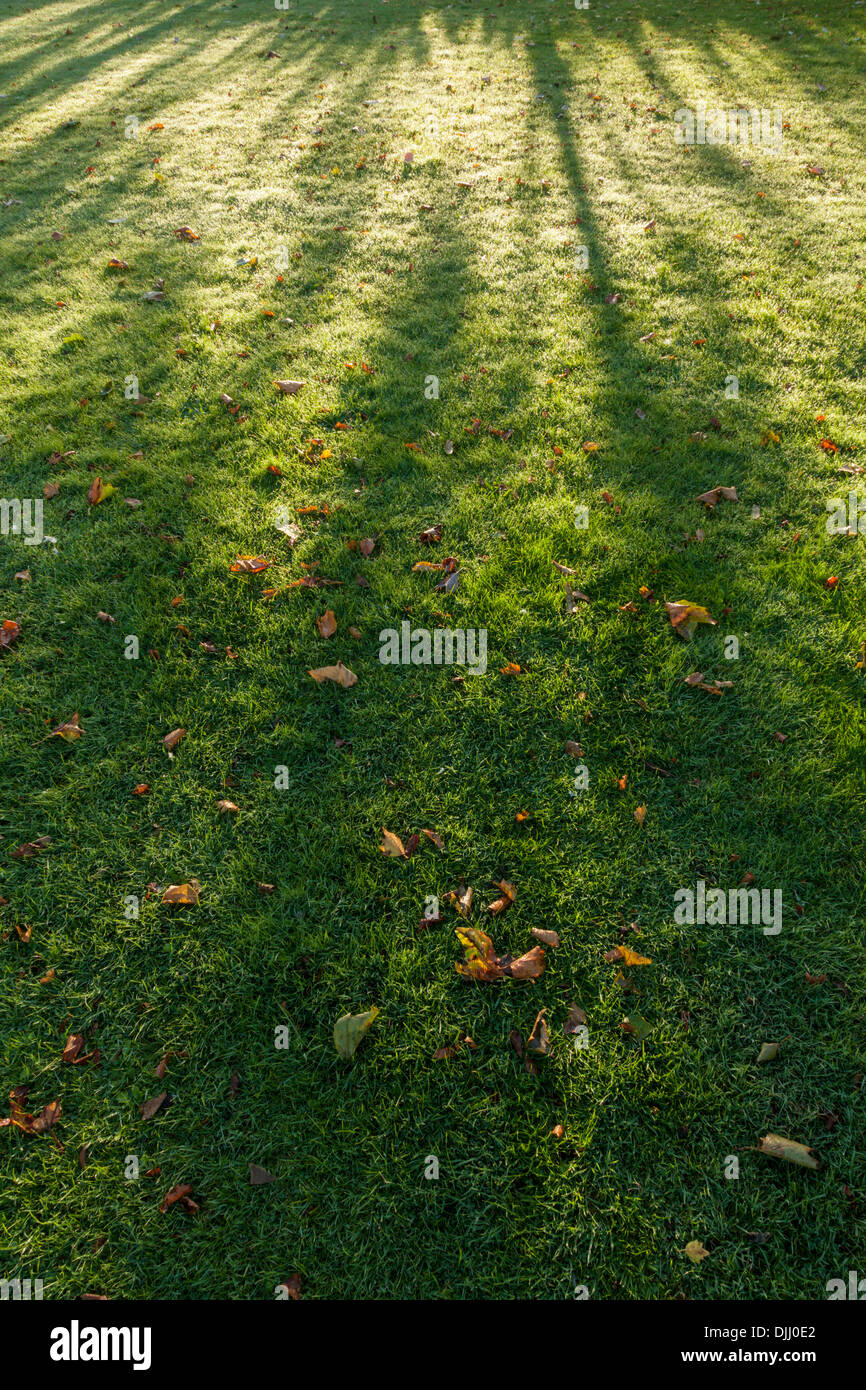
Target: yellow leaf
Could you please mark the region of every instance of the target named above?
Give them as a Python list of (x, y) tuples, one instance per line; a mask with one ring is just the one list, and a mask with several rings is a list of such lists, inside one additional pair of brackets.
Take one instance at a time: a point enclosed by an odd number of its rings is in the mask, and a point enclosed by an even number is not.
[(80, 724), (78, 712), (72, 715), (70, 720), (60, 725), (52, 731), (51, 737), (56, 736), (60, 736), (66, 741), (72, 741), (79, 738), (83, 735), (84, 731)]
[(352, 1057), (363, 1037), (375, 1020), (381, 1010), (374, 1006), (370, 1010), (356, 1015), (346, 1014), (338, 1019), (334, 1027), (334, 1044), (339, 1055), (346, 1060)]
[(710, 1252), (706, 1250), (700, 1241), (696, 1240), (692, 1240), (685, 1246), (685, 1253), (690, 1260), (695, 1263), (700, 1263), (703, 1259), (707, 1258)]

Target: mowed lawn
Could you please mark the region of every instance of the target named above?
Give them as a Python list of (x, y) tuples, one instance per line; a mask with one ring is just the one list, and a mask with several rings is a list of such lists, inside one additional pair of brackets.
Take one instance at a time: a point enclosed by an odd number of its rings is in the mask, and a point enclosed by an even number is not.
[[(0, 535), (0, 619), (14, 625), (0, 654), (0, 1047), (3, 1103), (1, 1277), (42, 1278), (45, 1297), (268, 1299), (294, 1273), (306, 1298), (449, 1299), (815, 1299), (862, 1261), (864, 1212), (863, 681), (865, 536), (827, 533), (829, 499), (865, 496), (864, 459), (864, 6), (659, 0), (413, 3), (163, 4), (32, 2), (0, 5), (0, 490), (7, 501), (44, 498), (44, 541)], [(538, 945), (531, 928), (559, 933), (538, 979), (466, 980), (449, 889), (475, 888), (469, 923), (514, 957)], [(487, 673), (379, 662), (380, 631), (412, 627), (487, 630)], [(698, 103), (779, 111), (783, 145), (677, 145), (673, 115)], [(782, 892), (782, 929), (675, 921), (675, 893), (698, 884)], [(381, 1011), (350, 1062), (335, 1052), (334, 1021), (376, 1007)], [(701, 604), (717, 622), (680, 641), (664, 603)], [(768, 1132), (815, 1149), (816, 1171), (757, 1151)], [(544, 1009), (551, 1050), (528, 1069), (516, 1050)], [(408, 859), (382, 853), (383, 826), (404, 841), (429, 828)], [(349, 689), (308, 675), (339, 660), (358, 677)], [(165, 888), (197, 880), (199, 905), (164, 905)], [(563, 1030), (573, 1004), (586, 1013), (585, 1048)], [(412, 568), (457, 560), (459, 586), (437, 591), (446, 571)], [(491, 915), (498, 879), (514, 885), (516, 902)], [(263, 573), (232, 573), (238, 554), (272, 561)], [(721, 485), (738, 493), (709, 510), (697, 496)], [(21, 1118), (60, 1102), (43, 1134)], [(605, 959), (623, 945), (652, 964)], [(77, 713), (83, 736), (51, 736)], [(163, 1200), (180, 1183), (197, 1208)], [(329, 609), (338, 629), (326, 639), (315, 623)], [(443, 920), (418, 930), (432, 897)]]

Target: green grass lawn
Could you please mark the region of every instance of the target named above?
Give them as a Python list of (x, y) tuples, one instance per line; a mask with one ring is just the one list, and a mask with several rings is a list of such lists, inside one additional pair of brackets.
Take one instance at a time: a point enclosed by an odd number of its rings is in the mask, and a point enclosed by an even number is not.
[[(368, 0), (162, 4), (0, 3), (0, 463), (4, 499), (45, 499), (43, 543), (0, 535), (0, 618), (21, 626), (0, 654), (0, 1050), (4, 1094), (25, 1085), (32, 1114), (59, 1099), (61, 1118), (45, 1134), (2, 1128), (2, 1277), (43, 1278), (45, 1297), (267, 1299), (294, 1272), (308, 1298), (571, 1298), (580, 1285), (595, 1299), (815, 1299), (863, 1258), (863, 826), (864, 536), (827, 533), (828, 500), (866, 492), (864, 457), (864, 5), (622, 0), (578, 10), (566, 0)], [(487, 674), (379, 662), (380, 631), (412, 626), (487, 630)], [(537, 945), (532, 927), (560, 934), (539, 979), (462, 979), (458, 915), (444, 894), (472, 884), (471, 922), (513, 957)], [(783, 897), (782, 929), (676, 922), (675, 893), (701, 880), (729, 891), (746, 877)], [(676, 144), (674, 113), (697, 104), (779, 110), (783, 147)], [(334, 1021), (376, 1006), (381, 1012), (350, 1062), (334, 1051)], [(756, 1151), (768, 1131), (815, 1148), (818, 1172)], [(552, 1050), (528, 1070), (508, 1038), (528, 1034), (544, 1008)], [(717, 620), (681, 642), (664, 602), (698, 603)], [(430, 828), (410, 859), (381, 853), (383, 826), (403, 839)], [(358, 676), (351, 689), (312, 680), (308, 671), (341, 661)], [(198, 880), (199, 905), (163, 905), (164, 888)], [(572, 1003), (587, 1014), (588, 1047), (563, 1032)], [(485, 912), (503, 878), (518, 896), (500, 917)], [(160, 1204), (174, 1185), (189, 1184), (198, 1211)], [(412, 568), (457, 559), (457, 589), (436, 590), (446, 573)], [(652, 959), (633, 970), (604, 958), (619, 945)], [(237, 554), (271, 560), (263, 574), (231, 573)], [(697, 496), (722, 484), (739, 495), (708, 510)], [(720, 694), (684, 683), (691, 672), (733, 684)], [(95, 1059), (61, 1060), (74, 1034)], [(50, 736), (77, 712), (83, 737)], [(331, 609), (338, 631), (322, 638), (315, 619)], [(565, 583), (589, 597), (564, 612)], [(432, 896), (443, 920), (418, 930)], [(89, 504), (96, 478), (115, 491)], [(251, 1186), (251, 1162), (275, 1179)], [(170, 758), (163, 736), (187, 730)], [(166, 1091), (150, 1119), (138, 1107)]]

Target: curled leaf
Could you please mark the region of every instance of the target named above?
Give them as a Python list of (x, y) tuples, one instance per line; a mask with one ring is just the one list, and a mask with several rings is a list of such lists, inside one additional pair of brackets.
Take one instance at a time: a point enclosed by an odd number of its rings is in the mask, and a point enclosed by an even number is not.
[(347, 1060), (352, 1057), (362, 1039), (373, 1023), (380, 1012), (379, 1007), (373, 1006), (370, 1010), (356, 1015), (346, 1014), (338, 1019), (334, 1027), (334, 1042), (336, 1050), (342, 1058)]
[(759, 1140), (759, 1152), (814, 1170), (820, 1169), (821, 1164), (820, 1159), (810, 1147), (778, 1135), (770, 1133)]

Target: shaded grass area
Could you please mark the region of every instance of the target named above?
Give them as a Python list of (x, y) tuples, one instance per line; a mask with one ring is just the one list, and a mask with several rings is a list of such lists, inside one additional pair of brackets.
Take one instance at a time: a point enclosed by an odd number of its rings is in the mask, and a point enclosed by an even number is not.
[[(862, 1250), (862, 744), (863, 540), (826, 534), (826, 499), (847, 494), (863, 442), (862, 252), (863, 20), (841, 2), (783, 19), (781, 6), (493, 4), (298, 5), (285, 13), (241, 0), (235, 5), (44, 4), (1, 9), (0, 438), (4, 497), (42, 497), (53, 545), (0, 537), (1, 614), (23, 628), (0, 660), (2, 1057), (6, 1090), (27, 1082), (34, 1111), (59, 1096), (64, 1115), (49, 1137), (2, 1130), (4, 1274), (44, 1278), (46, 1296), (264, 1299), (295, 1269), (308, 1297), (571, 1297), (576, 1283), (596, 1298), (818, 1298)], [(419, 934), (425, 899), (474, 883), (478, 925), (489, 879), (514, 882), (518, 902), (489, 928), (499, 951), (525, 952), (533, 925), (561, 933), (540, 981), (473, 985), (456, 976), (455, 915)], [(379, 664), (379, 630), (413, 624), (487, 629), (489, 672), (455, 685), (451, 671)], [(673, 893), (702, 879), (735, 888), (745, 873), (784, 896), (784, 931), (675, 924)], [(788, 127), (782, 149), (674, 145), (673, 113), (698, 102), (780, 108)], [(791, 1170), (752, 1151), (768, 1130), (816, 1145), (822, 1171)], [(377, 1004), (382, 1014), (350, 1065), (333, 1052), (334, 1019)], [(546, 1007), (553, 1052), (530, 1076), (508, 1043)], [(662, 604), (684, 598), (707, 606), (719, 624), (678, 643)], [(382, 825), (403, 836), (428, 825), (444, 839), (400, 863), (378, 851)], [(625, 996), (603, 954), (621, 941), (653, 958)], [(443, 595), (413, 562), (457, 555), (461, 587)], [(341, 658), (359, 677), (351, 691), (313, 685), (307, 670)], [(65, 1037), (80, 1031), (102, 1053), (100, 1066), (61, 1064)], [(168, 909), (153, 889), (198, 878), (201, 906)], [(587, 1011), (590, 1045), (576, 1052), (561, 1030), (571, 1001)], [(592, 601), (566, 618), (557, 560)], [(188, 1181), (200, 1212), (158, 1211), (164, 1193)], [(339, 580), (342, 587), (262, 595), (307, 573)], [(723, 482), (742, 499), (708, 515), (695, 496)], [(735, 683), (721, 699), (682, 684), (692, 670)], [(590, 787), (577, 798), (567, 738), (582, 743)], [(231, 575), (237, 552), (274, 559), (264, 577)], [(72, 745), (45, 736), (76, 709), (87, 733)], [(635, 1010), (652, 1026), (642, 1045), (619, 1026)], [(468, 1034), (478, 1046), (442, 1063), (432, 1053)], [(117, 491), (98, 507), (86, 502), (97, 474)], [(304, 528), (292, 550), (274, 528), (286, 516)], [(136, 1107), (165, 1088), (169, 1101), (147, 1122)], [(44, 834), (51, 847), (23, 861), (10, 852)], [(170, 761), (160, 740), (178, 725), (189, 733)], [(438, 521), (445, 535), (432, 554), (415, 537)], [(339, 631), (324, 641), (313, 619), (329, 606)], [(756, 1066), (761, 1043), (785, 1038), (776, 1061)], [(693, 1238), (712, 1252), (697, 1266), (682, 1253)], [(296, 397), (276, 394), (279, 377), (307, 383)], [(251, 1161), (277, 1181), (249, 1187)], [(378, 537), (368, 560), (347, 543)]]

